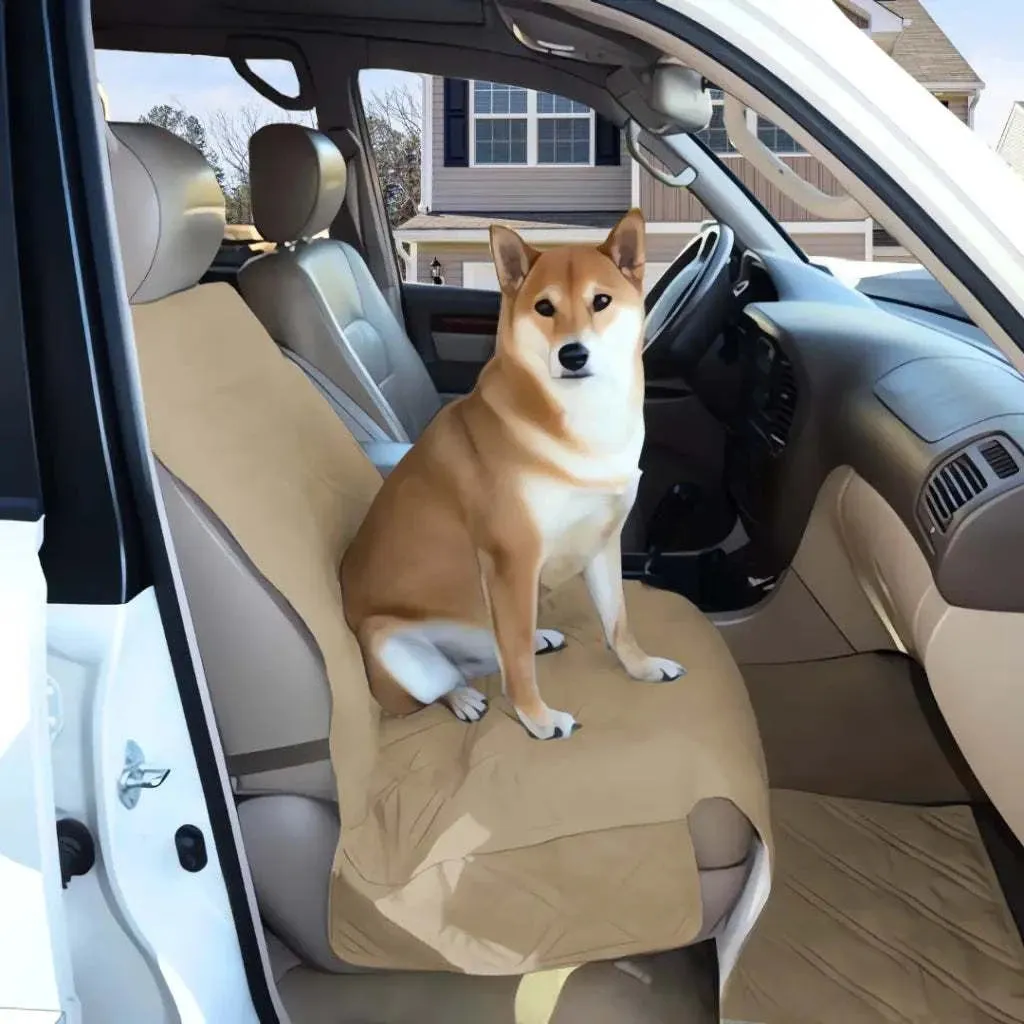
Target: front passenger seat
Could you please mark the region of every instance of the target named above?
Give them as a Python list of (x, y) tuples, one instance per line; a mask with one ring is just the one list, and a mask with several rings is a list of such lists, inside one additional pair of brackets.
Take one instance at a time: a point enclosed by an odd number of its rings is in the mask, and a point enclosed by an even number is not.
[(278, 243), (277, 251), (252, 258), (239, 273), (240, 292), (274, 339), (305, 363), (348, 396), (395, 442), (414, 442), (441, 406), (441, 399), (419, 356), (355, 247), (336, 239), (311, 237), (329, 228), (344, 203), (348, 170), (341, 152), (325, 134), (297, 124), (280, 123), (263, 126), (250, 139), (250, 186), (255, 225), (262, 238)]

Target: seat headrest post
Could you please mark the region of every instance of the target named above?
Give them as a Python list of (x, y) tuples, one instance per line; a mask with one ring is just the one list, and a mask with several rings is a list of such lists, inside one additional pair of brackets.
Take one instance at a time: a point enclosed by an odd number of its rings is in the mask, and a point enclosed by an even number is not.
[(107, 141), (116, 218), (129, 300), (132, 304), (151, 302), (195, 285), (210, 267), (224, 235), (225, 217), (224, 197), (213, 170), (198, 150), (166, 129), (147, 123), (108, 122)]
[(347, 171), (345, 161), (337, 146), (322, 132), (294, 123), (276, 123), (263, 126), (252, 137), (249, 144), (251, 197), (255, 226), (264, 239), (281, 244), (300, 241), (328, 229), (341, 209), (346, 193)]

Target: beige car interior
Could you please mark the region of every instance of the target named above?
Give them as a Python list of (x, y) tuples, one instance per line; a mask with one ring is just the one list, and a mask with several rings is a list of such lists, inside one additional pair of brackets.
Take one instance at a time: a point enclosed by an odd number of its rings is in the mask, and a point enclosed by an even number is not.
[[(586, 703), (590, 740), (536, 748), (508, 716), (491, 715), (466, 748), (465, 729), (441, 708), (378, 725), (353, 639), (344, 624), (335, 570), (346, 542), (375, 492), (380, 476), (316, 388), (279, 350), (236, 292), (224, 284), (196, 286), (221, 238), (223, 216), (212, 171), (190, 146), (153, 125), (112, 124), (109, 156), (153, 449), (225, 749), (240, 797), (239, 813), (257, 893), (266, 922), (308, 969), (344, 972), (358, 966), (516, 974), (609, 954), (628, 955), (700, 941), (727, 922), (747, 886), (754, 846), (770, 843), (763, 758), (742, 680), (712, 624), (679, 597), (633, 586), (630, 598), (643, 640), (687, 660), (688, 686), (637, 688), (624, 718), (619, 672), (599, 641), (593, 614), (578, 590), (557, 594), (547, 616), (576, 640), (562, 661), (548, 659), (541, 685), (560, 699)], [(591, 782), (608, 756), (633, 765), (636, 772), (595, 792)], [(329, 731), (343, 819), (341, 853), (336, 861), (338, 817), (328, 746)], [(460, 899), (448, 891), (462, 850)], [(687, 728), (699, 729), (703, 743), (679, 743)], [(634, 782), (642, 779), (647, 796), (637, 804)], [(431, 767), (409, 775), (413, 762)]]
[[(486, 683), (493, 709), (471, 728), (435, 707), (404, 720), (382, 717), (369, 695), (358, 650), (345, 624), (336, 568), (376, 489), (443, 403), (366, 247), (334, 236), (357, 168), (329, 133), (285, 123), (263, 126), (250, 141), (255, 228), (275, 248), (250, 259), (230, 284), (200, 284), (225, 233), (223, 200), (212, 170), (190, 145), (152, 124), (108, 123), (107, 138), (117, 224), (155, 467), (223, 747), (277, 992), (293, 1024), (709, 1024), (1024, 1022), (1024, 802), (1019, 724), (1024, 718), (1024, 611), (962, 607), (944, 598), (932, 567), (878, 475), (840, 464), (820, 484), (788, 568), (762, 602), (742, 611), (704, 613), (680, 596), (630, 581), (626, 592), (640, 643), (688, 667), (680, 686), (647, 688), (625, 678), (604, 646), (585, 594), (573, 584), (544, 600), (541, 624), (565, 631), (569, 649), (537, 663), (541, 689), (586, 724), (568, 743), (534, 744), (503, 711), (497, 681)], [(690, 402), (683, 416), (694, 427), (671, 455), (721, 472), (719, 428), (697, 418)], [(670, 438), (679, 432), (679, 402), (648, 404), (648, 429)]]
[(297, 357), (304, 368), (335, 387), (370, 417), (376, 429), (366, 440), (377, 443), (371, 451), (379, 457), (401, 451), (387, 445), (414, 441), (441, 405), (441, 399), (420, 358), (355, 247), (331, 238), (311, 238), (331, 226), (345, 200), (347, 171), (342, 153), (327, 135), (299, 124), (267, 124), (253, 135), (250, 145), (252, 203), (256, 228), (264, 239), (279, 243), (275, 251), (249, 261), (239, 275), (239, 290), (273, 338)]

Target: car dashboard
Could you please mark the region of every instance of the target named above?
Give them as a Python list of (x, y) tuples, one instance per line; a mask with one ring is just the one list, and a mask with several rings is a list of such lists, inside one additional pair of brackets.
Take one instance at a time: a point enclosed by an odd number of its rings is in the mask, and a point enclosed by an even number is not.
[(716, 357), (739, 362), (737, 399), (728, 418), (726, 483), (766, 572), (778, 572), (792, 561), (818, 494), (830, 472), (848, 466), (886, 500), (921, 549), (944, 600), (957, 606), (996, 611), (1024, 612), (1024, 410), (1024, 379), (1000, 356), (916, 320), (894, 315), (818, 268), (747, 251), (741, 255), (733, 287), (735, 307)]
[(1024, 651), (1024, 378), (998, 353), (916, 317), (895, 314), (816, 267), (765, 255), (743, 254), (733, 285), (736, 301), (719, 347), (705, 359), (729, 360), (738, 368), (728, 407), (726, 481), (763, 570), (780, 579), (764, 602), (744, 615), (767, 614), (777, 625), (777, 661), (790, 643), (800, 651), (802, 620), (769, 607), (784, 596), (789, 572), (841, 634), (849, 652), (892, 651), (912, 656), (924, 669), (932, 695), (971, 770), (1018, 839), (1024, 842), (1024, 753), (1019, 734), (1024, 712), (1024, 690), (1019, 684)]

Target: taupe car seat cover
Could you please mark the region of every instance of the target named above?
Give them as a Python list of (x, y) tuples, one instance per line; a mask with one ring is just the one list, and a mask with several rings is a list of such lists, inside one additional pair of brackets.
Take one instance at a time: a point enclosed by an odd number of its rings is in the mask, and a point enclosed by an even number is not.
[[(481, 681), (494, 700), (481, 723), (468, 727), (438, 706), (402, 720), (382, 718), (369, 693), (358, 647), (345, 622), (338, 573), (341, 555), (380, 486), (380, 476), (314, 385), (277, 347), (231, 287), (221, 284), (189, 287), (205, 270), (196, 256), (210, 232), (201, 218), (194, 239), (184, 207), (173, 250), (184, 264), (171, 273), (162, 264), (163, 242), (127, 245), (130, 260), (146, 261), (154, 278), (180, 287), (134, 305), (133, 316), (151, 442), (159, 461), (214, 515), (320, 649), (331, 693), (330, 749), (342, 826), (330, 883), (329, 938), (333, 953), (355, 965), (510, 974), (684, 945), (705, 926), (700, 867), (726, 868), (740, 859), (749, 838), (744, 818), (770, 850), (767, 783), (757, 728), (741, 676), (717, 630), (686, 600), (632, 584), (625, 588), (639, 642), (685, 663), (690, 673), (676, 685), (644, 686), (627, 678), (601, 640), (600, 626), (579, 580), (544, 599), (541, 620), (569, 637), (568, 649), (538, 663), (541, 690), (549, 700), (572, 711), (586, 728), (565, 742), (532, 741), (504, 705), (495, 679)], [(214, 696), (219, 717), (231, 702), (266, 700), (266, 680), (246, 693), (242, 684)], [(276, 681), (301, 704), (314, 699), (308, 673)], [(186, 143), (166, 140), (187, 175), (196, 172)], [(118, 218), (121, 235), (154, 233), (130, 216)], [(713, 797), (706, 823), (698, 829), (690, 814)]]

